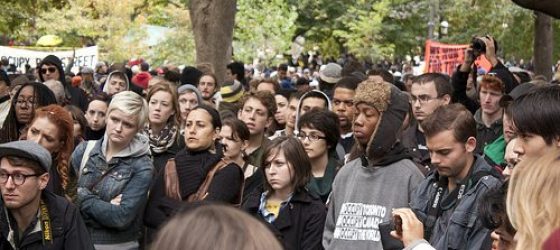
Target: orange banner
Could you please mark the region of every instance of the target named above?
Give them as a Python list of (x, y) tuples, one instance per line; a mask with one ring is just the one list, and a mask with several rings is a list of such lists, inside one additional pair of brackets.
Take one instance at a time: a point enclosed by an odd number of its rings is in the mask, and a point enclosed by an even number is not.
[[(454, 72), (459, 64), (463, 63), (465, 51), (469, 46), (468, 44), (463, 45), (459, 44), (446, 44), (433, 41), (427, 39), (425, 49), (425, 65), (424, 72), (427, 73), (431, 72), (440, 73), (444, 73), (450, 75)], [(491, 65), (486, 58), (482, 55), (474, 62), (478, 67), (482, 68), (487, 72), (491, 69)]]

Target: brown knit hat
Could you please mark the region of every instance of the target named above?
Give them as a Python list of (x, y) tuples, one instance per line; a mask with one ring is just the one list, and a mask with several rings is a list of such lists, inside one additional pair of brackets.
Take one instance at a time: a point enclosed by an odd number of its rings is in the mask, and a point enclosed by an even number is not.
[(354, 97), (354, 103), (357, 104), (363, 102), (371, 105), (376, 108), (380, 112), (386, 111), (390, 103), (391, 85), (379, 80), (374, 78), (370, 78), (360, 83), (356, 89), (356, 93)]

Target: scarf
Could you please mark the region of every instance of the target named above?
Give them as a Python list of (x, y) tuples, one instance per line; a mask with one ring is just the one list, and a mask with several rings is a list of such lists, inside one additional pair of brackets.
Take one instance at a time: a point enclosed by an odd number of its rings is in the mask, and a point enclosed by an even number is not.
[(166, 151), (174, 144), (177, 137), (178, 126), (172, 123), (167, 123), (158, 136), (154, 134), (149, 124), (147, 124), (145, 130), (149, 136), (149, 140), (150, 148), (154, 153), (162, 153)]

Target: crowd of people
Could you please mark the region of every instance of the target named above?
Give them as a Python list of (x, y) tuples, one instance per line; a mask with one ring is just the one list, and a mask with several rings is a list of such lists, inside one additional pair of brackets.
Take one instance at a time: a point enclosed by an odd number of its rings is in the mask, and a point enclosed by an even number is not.
[(482, 54), (470, 48), (465, 51), (465, 59), (451, 76), (440, 73), (396, 74), (383, 67), (368, 67), (356, 60), (319, 65), (298, 71), (285, 63), (264, 72), (236, 61), (227, 65), (225, 79), (219, 81), (211, 64), (183, 67), (153, 67), (143, 60), (111, 64), (100, 62), (95, 69), (84, 67), (75, 76), (64, 70), (61, 60), (53, 55), (46, 57), (28, 74), (9, 74), (0, 68), (0, 249), (429, 249), (559, 249), (560, 242), (560, 199), (554, 190), (560, 190), (560, 171), (553, 166), (560, 163), (560, 86), (524, 70), (508, 69), (497, 56), (492, 37), (480, 37), (487, 47), (483, 53), (492, 66), (488, 72), (478, 71), (474, 60)]

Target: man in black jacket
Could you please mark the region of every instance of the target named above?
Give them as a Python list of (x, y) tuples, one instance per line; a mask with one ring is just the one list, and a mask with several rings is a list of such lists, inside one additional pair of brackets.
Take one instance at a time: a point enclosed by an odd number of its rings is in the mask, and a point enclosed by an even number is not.
[(0, 145), (0, 187), (2, 198), (0, 202), (0, 249), (94, 249), (88, 232), (78, 210), (64, 198), (45, 190), (49, 177), (48, 171), (51, 166), (51, 157), (49, 152), (37, 143), (30, 141), (15, 141)]

